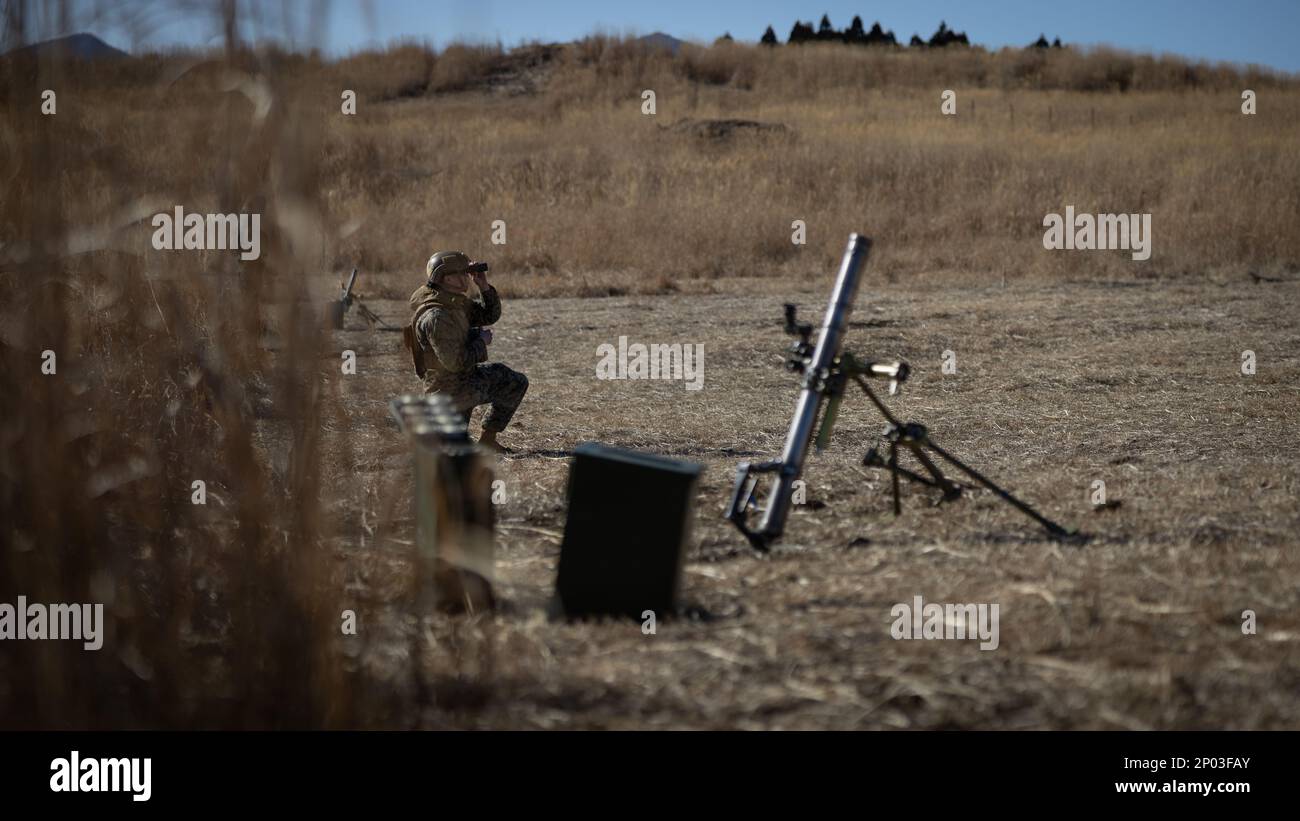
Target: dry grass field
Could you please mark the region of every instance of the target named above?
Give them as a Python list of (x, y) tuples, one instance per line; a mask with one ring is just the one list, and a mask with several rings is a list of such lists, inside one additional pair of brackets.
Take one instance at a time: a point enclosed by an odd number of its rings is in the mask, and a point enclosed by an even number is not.
[[(0, 62), (0, 598), (106, 602), (109, 635), (97, 654), (29, 641), (0, 651), (0, 727), (791, 728), (1300, 728), (1300, 588), (1296, 582), (1300, 271), (1300, 88), (1287, 76), (1100, 51), (887, 53), (831, 48), (690, 47), (675, 59), (611, 37), (559, 47), (395, 49), (330, 63), (295, 55), (146, 56), (108, 67)], [(342, 272), (359, 265), (363, 300), (396, 326), (430, 252), (442, 247), (489, 259), (506, 304), (491, 355), (530, 375), (530, 392), (505, 440), (518, 452), (496, 464), (507, 491), (496, 536), (501, 609), (464, 618), (415, 610), (409, 453), (386, 413), (389, 398), (418, 388), (397, 332), (368, 327), (354, 312), (338, 333), (319, 320)], [(847, 401), (832, 448), (809, 461), (809, 502), (794, 513), (779, 551), (760, 557), (720, 518), (737, 462), (779, 453), (797, 383), (782, 367), (781, 302), (819, 318), (848, 232), (877, 240), (847, 345), (861, 354), (910, 360), (915, 375), (891, 404), (948, 448), (1090, 539), (1083, 547), (1051, 542), (1015, 511), (979, 491), (937, 510), (914, 488), (895, 520), (882, 474), (859, 463), (881, 424), (862, 401)], [(588, 439), (703, 462), (681, 614), (645, 636), (636, 622), (562, 623), (546, 617), (563, 526), (568, 453)], [(148, 217), (181, 204), (189, 211), (262, 212), (262, 257), (242, 265), (233, 253), (154, 251)], [(1042, 216), (1069, 205), (1084, 211), (1153, 214), (1153, 256), (1043, 250)], [(920, 594), (926, 601), (1000, 603), (1001, 645), (890, 639), (890, 607)], [(620, 338), (704, 345), (704, 387), (595, 379), (598, 346)], [(339, 635), (342, 610), (358, 612), (359, 635)], [(1259, 114), (1240, 114), (1242, 88), (1259, 93)], [(958, 116), (939, 114), (941, 91), (958, 93)], [(58, 90), (57, 114), (39, 113), (43, 88)], [(1111, 505), (1094, 508), (1089, 490), (1104, 480)], [(357, 91), (357, 114), (340, 113), (341, 90)], [(357, 352), (357, 374), (340, 374), (341, 351)], [(193, 480), (207, 482), (207, 505), (191, 504)], [(492, 221), (506, 221), (507, 244), (491, 245)], [(795, 219), (807, 222), (807, 245), (790, 243)], [(657, 113), (641, 114), (643, 89), (656, 91)], [(1257, 613), (1258, 633), (1242, 634), (1242, 610)], [(1241, 374), (1242, 351), (1255, 351), (1257, 373)], [(942, 351), (956, 353), (957, 373), (940, 372)], [(57, 374), (41, 373), (45, 350), (57, 354)]]
[[(1053, 543), (1030, 521), (982, 491), (935, 509), (932, 494), (906, 490), (903, 516), (893, 519), (884, 474), (858, 465), (880, 424), (862, 401), (847, 401), (832, 449), (810, 460), (808, 504), (793, 515), (784, 545), (768, 558), (755, 555), (721, 515), (737, 461), (778, 454), (795, 397), (795, 378), (781, 368), (780, 302), (819, 309), (830, 275), (796, 291), (743, 281), (719, 295), (517, 300), (503, 317), (494, 355), (529, 372), (533, 385), (510, 441), (520, 450), (497, 465), (507, 489), (497, 544), (506, 611), (469, 620), (439, 616), (420, 633), (400, 603), (409, 584), (409, 455), (384, 419), (382, 399), (412, 384), (396, 334), (376, 337), (358, 322), (338, 340), (363, 352), (364, 374), (342, 380), (357, 457), (339, 472), (358, 483), (332, 497), (349, 520), (374, 522), (374, 529), (338, 539), (335, 553), (375, 629), (351, 651), (369, 679), (387, 682), (398, 705), (415, 699), (406, 657), (392, 651), (423, 644), (423, 670), (434, 707), (391, 716), (400, 725), (435, 727), (882, 728), (1272, 728), (1300, 726), (1300, 594), (1297, 587), (1297, 396), (1300, 331), (1284, 318), (1300, 301), (1300, 283), (1250, 285), (1069, 282), (1018, 287), (894, 288), (870, 277), (848, 341), (851, 349), (907, 357), (918, 371), (893, 404), (907, 417), (927, 423), (937, 441), (1092, 539), (1083, 547)], [(546, 619), (564, 521), (566, 453), (586, 439), (672, 455), (705, 464), (685, 585), (686, 616), (644, 636), (637, 622), (567, 625)], [(637, 339), (681, 338), (705, 344), (705, 388), (694, 393), (677, 383), (597, 381), (595, 347), (621, 334)], [(893, 641), (890, 607), (920, 594), (927, 601), (1001, 603), (1001, 647), (983, 652), (972, 642)], [(1265, 365), (1251, 378), (1239, 374), (1239, 351), (1249, 343)], [(1094, 509), (1089, 497), (1092, 480), (1105, 480), (1111, 507)], [(944, 348), (958, 352), (958, 374), (939, 373)], [(1260, 633), (1243, 636), (1241, 612), (1255, 610)], [(381, 314), (397, 319), (401, 305), (381, 302)]]

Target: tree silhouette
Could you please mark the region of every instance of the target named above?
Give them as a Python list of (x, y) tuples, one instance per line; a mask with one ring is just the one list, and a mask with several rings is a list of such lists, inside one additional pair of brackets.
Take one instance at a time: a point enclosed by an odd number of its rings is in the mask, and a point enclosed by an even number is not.
[(969, 45), (969, 40), (964, 32), (955, 32), (947, 27), (945, 21), (941, 21), (939, 28), (929, 41), (929, 46), (944, 47), (951, 45)]
[[(878, 21), (867, 31), (860, 15), (855, 15), (847, 28), (841, 32), (833, 27), (828, 14), (824, 13), (816, 27), (811, 22), (795, 21), (787, 41), (793, 45), (811, 41), (826, 42), (841, 42), (858, 45), (876, 45), (899, 46), (899, 41), (893, 31), (884, 29)], [(938, 28), (927, 42), (914, 32), (909, 43), (912, 48), (925, 47), (945, 47), (951, 45), (969, 46), (970, 42), (965, 32), (956, 31), (948, 27), (946, 21), (941, 21)], [(760, 40), (760, 44), (774, 46), (779, 42), (773, 28), (769, 25)], [(1044, 34), (1031, 47), (1049, 47)], [(1062, 47), (1058, 38), (1051, 43), (1051, 47)]]
[(823, 15), (816, 37), (817, 41), (843, 41), (843, 37), (840, 32), (836, 31), (831, 24), (827, 15)]
[(815, 33), (811, 23), (805, 23), (796, 21), (791, 31), (788, 42), (792, 44), (796, 44), (809, 41), (815, 39)]
[(879, 22), (875, 22), (870, 30), (865, 36), (864, 40), (867, 45), (897, 45), (896, 37), (892, 31), (887, 32), (883, 30)]

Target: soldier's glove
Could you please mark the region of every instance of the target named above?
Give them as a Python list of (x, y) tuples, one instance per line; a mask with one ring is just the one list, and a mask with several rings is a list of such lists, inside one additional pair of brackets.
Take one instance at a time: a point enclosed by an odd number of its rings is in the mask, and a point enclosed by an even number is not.
[(487, 343), (483, 333), (485, 329), (479, 328), (471, 328), (468, 334), (468, 339), (466, 345), (470, 355), (471, 361), (476, 364), (486, 361), (487, 357)]

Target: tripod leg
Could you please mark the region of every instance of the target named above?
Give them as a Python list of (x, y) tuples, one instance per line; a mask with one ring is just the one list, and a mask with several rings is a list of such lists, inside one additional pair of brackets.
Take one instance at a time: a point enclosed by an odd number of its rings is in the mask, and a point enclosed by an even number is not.
[(363, 303), (358, 299), (353, 300), (358, 308), (359, 313), (372, 325), (377, 325), (390, 330), (395, 330), (395, 328), (382, 320), (379, 316), (372, 311)]
[(942, 501), (948, 501), (958, 498), (961, 493), (961, 488), (947, 478), (928, 456), (924, 452), (923, 443), (910, 445), (910, 447), (917, 458), (933, 478), (933, 484), (943, 491)]
[(877, 449), (873, 447), (864, 457), (862, 464), (869, 467), (876, 467), (891, 470), (908, 480), (931, 487), (942, 487), (931, 478), (919, 474), (901, 465), (895, 465), (891, 467), (887, 460), (879, 456)]
[(956, 458), (927, 438), (924, 444), (942, 458), (1019, 510), (1042, 525), (1048, 532), (1056, 536), (1070, 536), (1075, 534), (1043, 516), (1031, 507), (1014, 496), (977, 471)]
[(901, 515), (900, 484), (897, 460), (897, 448), (896, 444), (891, 443), (888, 468), (891, 476), (892, 491), (893, 499), (893, 512), (896, 517)]

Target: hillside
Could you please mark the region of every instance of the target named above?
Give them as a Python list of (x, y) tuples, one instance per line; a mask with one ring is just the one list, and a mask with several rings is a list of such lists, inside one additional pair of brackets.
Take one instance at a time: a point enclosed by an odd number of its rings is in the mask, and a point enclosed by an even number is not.
[[(1300, 117), (1300, 94), (1292, 80), (1259, 72), (1103, 51), (950, 49), (891, 53), (833, 45), (684, 47), (676, 57), (637, 41), (595, 37), (575, 44), (516, 49), (457, 46), (440, 53), (407, 46), (330, 63), (275, 53), (243, 58), (246, 70), (267, 73), (282, 102), (273, 114), (304, 134), (319, 175), (323, 234), (310, 240), (316, 269), (404, 270), (416, 266), (435, 247), (461, 247), (492, 256), (514, 292), (538, 295), (660, 290), (663, 272), (705, 282), (731, 275), (800, 275), (832, 266), (844, 235), (864, 226), (878, 237), (878, 272), (889, 278), (929, 276), (992, 280), (1275, 274), (1300, 268), (1300, 234), (1294, 231), (1300, 162), (1292, 148)], [(68, 225), (83, 225), (127, 198), (160, 194), (204, 204), (224, 132), (248, 130), (254, 110), (221, 73), (149, 56), (109, 68), (67, 68), (70, 87), (94, 88), (96, 104), (64, 109), (51, 143), (95, 182), (86, 189), (69, 178), (58, 201)], [(1044, 254), (1043, 218), (1068, 206), (1085, 213), (1152, 213), (1154, 244), (1150, 259), (1139, 263), (1119, 254)], [(1258, 115), (1241, 114), (1243, 88), (1259, 94)], [(357, 114), (340, 113), (343, 89), (357, 93)], [(490, 246), (492, 224), (506, 223), (506, 244)], [(955, 116), (941, 114), (942, 92), (955, 92)], [(806, 245), (792, 243), (794, 220), (804, 221)], [(655, 114), (641, 113), (645, 90), (655, 93)], [(92, 154), (81, 134), (99, 135)]]

